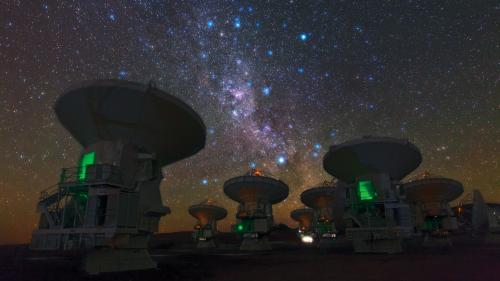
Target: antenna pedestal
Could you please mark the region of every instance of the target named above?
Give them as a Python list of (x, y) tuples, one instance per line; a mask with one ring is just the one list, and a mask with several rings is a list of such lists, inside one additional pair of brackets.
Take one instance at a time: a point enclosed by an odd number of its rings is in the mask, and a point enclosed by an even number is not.
[(216, 248), (216, 244), (214, 239), (215, 237), (215, 232), (211, 229), (213, 228), (204, 228), (206, 229), (201, 229), (194, 232), (193, 235), (196, 243), (196, 247), (200, 249), (209, 248)]

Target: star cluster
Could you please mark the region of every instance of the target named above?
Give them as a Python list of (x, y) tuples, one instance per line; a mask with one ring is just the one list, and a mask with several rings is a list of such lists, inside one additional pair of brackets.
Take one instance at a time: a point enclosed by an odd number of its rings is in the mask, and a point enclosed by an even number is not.
[[(190, 230), (195, 222), (187, 212), (188, 206), (209, 197), (216, 200), (234, 214), (237, 205), (223, 195), (222, 186), (224, 181), (255, 167), (263, 167), (290, 185), (290, 197), (274, 208), (276, 222), (291, 223), (288, 212), (300, 206), (299, 194), (312, 185), (330, 178), (322, 169), (322, 157), (330, 145), (365, 135), (381, 135), (408, 138), (422, 150), (424, 161), (416, 172), (424, 170), (460, 180), (468, 193), (478, 187), (488, 201), (500, 201), (499, 147), (500, 142), (500, 5), (491, 1), (408, 1), (404, 2), (354, 1), (179, 1), (140, 0), (72, 1), (31, 1), (7, 0), (0, 3), (0, 178), (0, 243), (27, 242), (37, 222), (36, 205), (40, 191), (56, 183), (60, 168), (76, 166), (80, 148), (58, 122), (52, 110), (54, 102), (64, 89), (85, 80), (115, 78), (154, 84), (191, 105), (202, 117), (207, 127), (207, 145), (198, 155), (164, 168), (165, 179), (161, 186), (163, 200), (173, 211), (162, 220), (160, 231)], [(231, 215), (221, 223), (225, 231), (235, 218)]]

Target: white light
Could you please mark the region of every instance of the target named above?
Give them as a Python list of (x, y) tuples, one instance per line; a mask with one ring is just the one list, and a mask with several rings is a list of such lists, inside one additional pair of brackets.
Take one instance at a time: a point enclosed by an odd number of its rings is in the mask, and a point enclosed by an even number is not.
[(278, 158), (277, 156), (276, 161), (278, 165), (282, 165), (286, 164), (287, 160), (285, 156), (283, 155), (278, 155)]
[(326, 238), (336, 238), (336, 234), (334, 233), (325, 233), (321, 235), (323, 236), (321, 237)]
[(314, 240), (312, 236), (306, 235), (304, 236), (302, 236), (301, 240), (303, 241), (301, 242), (308, 244), (313, 243)]

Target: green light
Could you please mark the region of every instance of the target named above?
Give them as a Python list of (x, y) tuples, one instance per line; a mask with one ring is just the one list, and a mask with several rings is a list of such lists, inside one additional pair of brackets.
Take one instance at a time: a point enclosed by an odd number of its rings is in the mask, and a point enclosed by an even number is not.
[(76, 196), (80, 199), (87, 200), (88, 198), (88, 194), (85, 192), (80, 192), (82, 193), (77, 193)]
[(442, 219), (438, 217), (434, 218), (427, 218), (425, 221), (425, 229), (430, 230), (430, 231), (439, 229), (441, 225), (441, 221)]
[(332, 223), (330, 222), (318, 222), (318, 230), (319, 234), (328, 233), (333, 231)]
[(80, 163), (79, 176), (79, 180), (81, 181), (85, 181), (87, 177), (87, 166), (94, 165), (95, 159), (95, 152), (88, 152), (83, 155)]
[(237, 230), (238, 232), (242, 232), (244, 230), (244, 226), (242, 224), (238, 224), (237, 226)]
[(372, 182), (370, 181), (359, 181), (358, 184), (358, 190), (360, 198), (363, 201), (376, 199), (377, 195), (377, 194), (374, 187)]
[(86, 191), (81, 191), (83, 192), (78, 192), (74, 194), (74, 200), (83, 207), (85, 206), (87, 201), (88, 201), (88, 195)]
[(246, 219), (242, 219), (236, 226), (235, 224), (235, 231), (239, 233), (245, 233), (252, 232), (253, 230), (253, 220)]
[(203, 237), (203, 230), (196, 230), (194, 234), (195, 240), (200, 240), (198, 239)]

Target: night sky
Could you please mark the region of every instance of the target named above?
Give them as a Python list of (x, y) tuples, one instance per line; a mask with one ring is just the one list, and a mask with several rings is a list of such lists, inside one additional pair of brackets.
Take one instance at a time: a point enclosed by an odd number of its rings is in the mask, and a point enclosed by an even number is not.
[(228, 209), (229, 215), (221, 224), (224, 231), (234, 220), (236, 203), (226, 198), (222, 191), (223, 182), (256, 166), (266, 169), (291, 186), (288, 199), (274, 208), (276, 222), (292, 224), (288, 213), (301, 205), (299, 197), (302, 191), (329, 178), (322, 168), (322, 158), (330, 145), (366, 135), (379, 135), (408, 138), (421, 149), (424, 160), (416, 172), (425, 171), (457, 179), (463, 183), (467, 192), (478, 187), (488, 201), (500, 201), (500, 3), (496, 1), (404, 1), (367, 1), (354, 4), (350, 1), (153, 1), (32, 1), (8, 0), (0, 2), (0, 196), (0, 244), (27, 242), (37, 222), (36, 206), (39, 192), (57, 183), (61, 167), (76, 167), (81, 148), (58, 122), (51, 108), (65, 88), (85, 80), (116, 78), (155, 84), (189, 104), (201, 115), (207, 127), (206, 148), (196, 155), (165, 168), (165, 180), (161, 186), (163, 200), (173, 212), (162, 219), (160, 231), (191, 230), (195, 222), (187, 212), (188, 206), (210, 196)]

